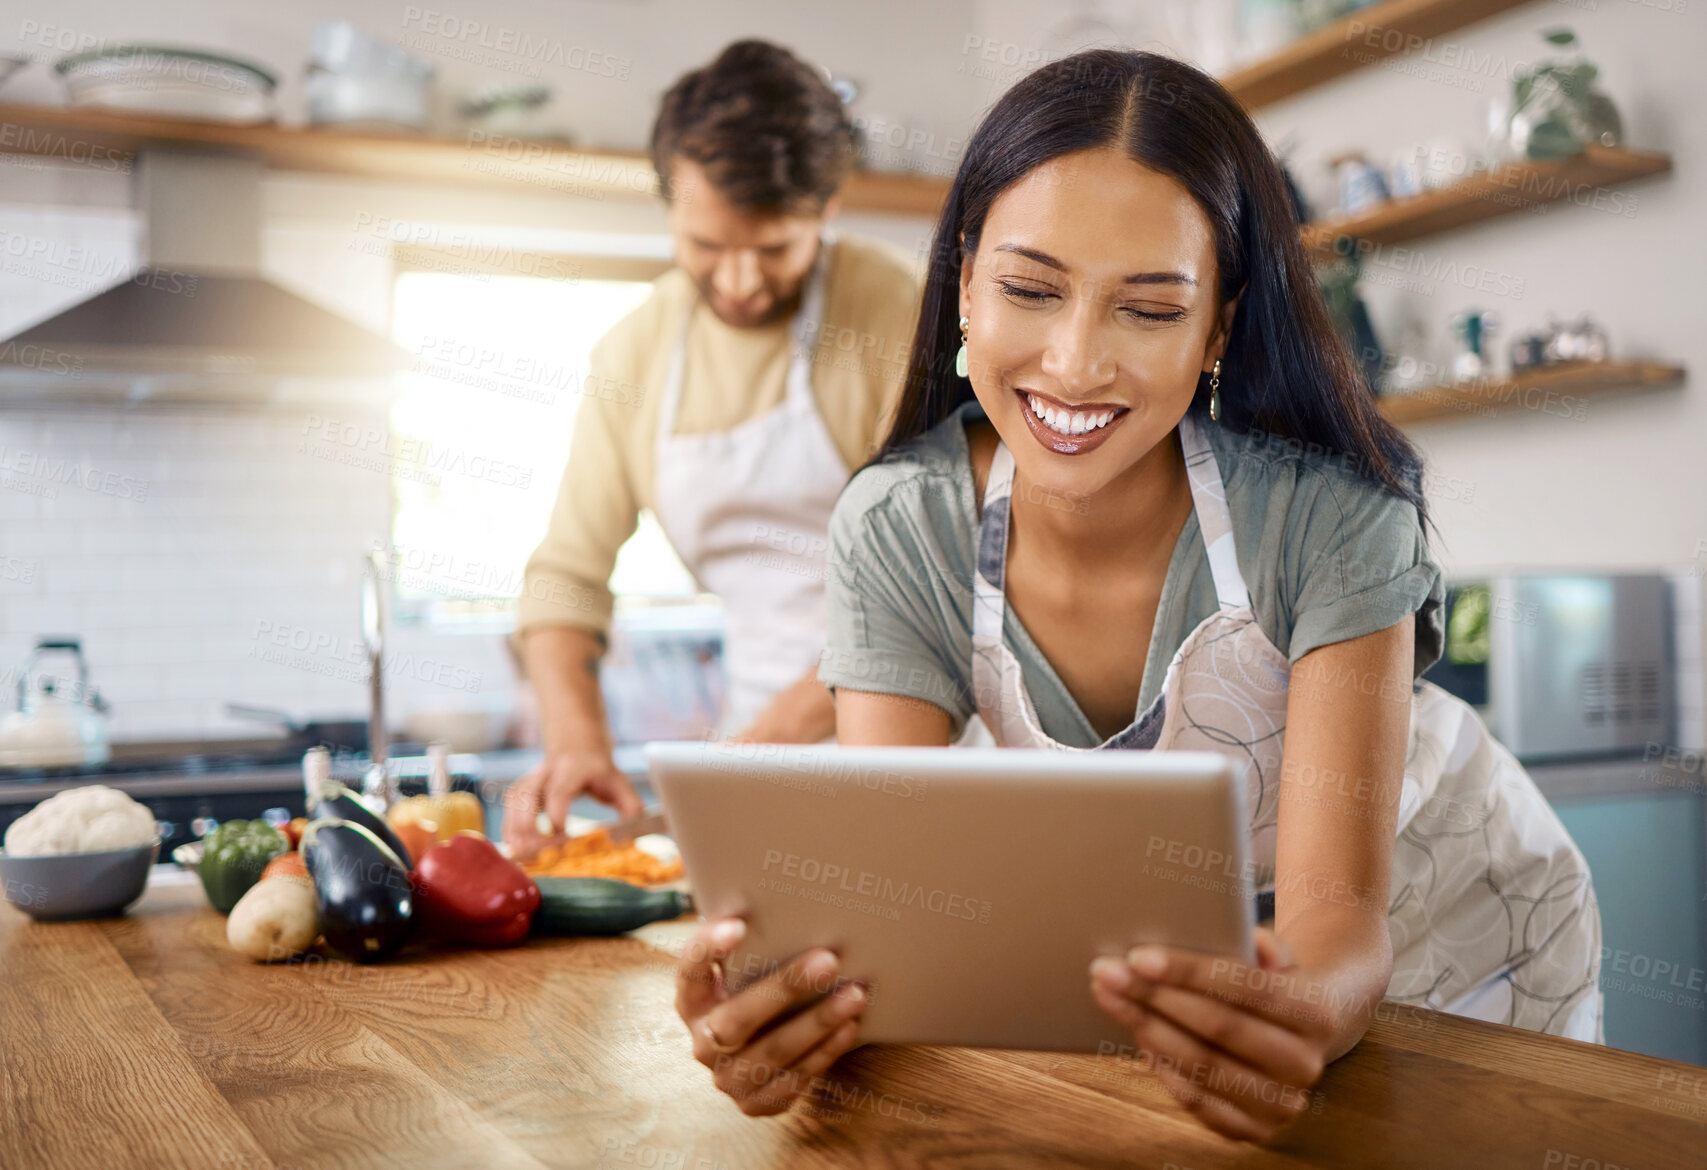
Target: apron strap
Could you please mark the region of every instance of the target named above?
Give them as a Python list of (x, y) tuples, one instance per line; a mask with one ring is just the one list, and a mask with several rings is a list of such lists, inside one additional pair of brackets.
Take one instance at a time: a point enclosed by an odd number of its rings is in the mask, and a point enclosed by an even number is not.
[(792, 354), (786, 381), (786, 398), (796, 403), (814, 402), (811, 385), (811, 372), (815, 347), (825, 325), (824, 317), (831, 252), (835, 242), (834, 232), (826, 227), (821, 234), (819, 252), (803, 292), (801, 303), (794, 316), (791, 328)]
[(671, 356), (660, 401), (659, 418), (654, 444), (661, 449), (664, 441), (674, 434), (684, 375), (684, 362), (690, 325), (699, 301), (695, 298), (689, 302)]
[(1221, 609), (1247, 608), (1251, 605), (1250, 594), (1237, 562), (1230, 513), (1227, 505), (1224, 484), (1212, 449), (1201, 424), (1187, 413), (1180, 421), (1178, 428), (1195, 510)]
[(977, 649), (993, 650), (1002, 644), (1005, 607), (1004, 585), (1006, 552), (1009, 532), (1011, 495), (1015, 461), (1006, 445), (998, 441), (986, 481), (979, 529), (974, 587), (973, 639), (975, 687), (980, 686)]
[[(1000, 684), (998, 664), (1005, 622), (1005, 566), (1011, 516), (1011, 498), (1015, 468), (1013, 457), (1006, 444), (998, 440), (986, 483), (978, 536), (973, 605), (973, 680), (976, 693), (995, 693)], [(1236, 560), (1231, 521), (1223, 482), (1212, 450), (1199, 423), (1188, 415), (1182, 418), (1178, 428), (1194, 505), (1220, 606), (1225, 610), (1250, 606), (1249, 591)]]

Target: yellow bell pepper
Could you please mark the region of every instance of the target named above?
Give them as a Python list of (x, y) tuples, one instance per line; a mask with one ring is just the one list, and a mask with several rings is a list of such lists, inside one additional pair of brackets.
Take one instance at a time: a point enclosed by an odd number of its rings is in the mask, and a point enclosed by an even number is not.
[(485, 811), (478, 797), (468, 791), (454, 791), (440, 796), (420, 795), (408, 798), (392, 806), (387, 813), (387, 821), (394, 827), (404, 824), (418, 824), (432, 832), (438, 841), (447, 841), (459, 831), (471, 830), (483, 834), (485, 826)]

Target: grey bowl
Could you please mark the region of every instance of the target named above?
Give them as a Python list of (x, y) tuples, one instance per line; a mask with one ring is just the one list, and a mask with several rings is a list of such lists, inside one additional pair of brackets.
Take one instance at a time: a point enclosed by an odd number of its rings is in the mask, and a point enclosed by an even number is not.
[(158, 838), (148, 845), (104, 852), (18, 857), (0, 852), (0, 880), (7, 902), (40, 921), (118, 916), (142, 895), (161, 843)]

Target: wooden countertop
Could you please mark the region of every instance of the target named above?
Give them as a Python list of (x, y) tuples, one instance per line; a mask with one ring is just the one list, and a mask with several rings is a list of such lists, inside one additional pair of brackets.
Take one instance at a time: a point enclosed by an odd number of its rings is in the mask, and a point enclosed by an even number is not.
[(713, 1088), (672, 1009), (672, 956), (693, 923), (662, 924), (622, 940), (549, 940), (502, 952), (409, 949), (388, 964), (360, 967), (333, 961), (264, 967), (227, 949), (223, 924), (190, 881), (158, 881), (125, 919), (40, 925), (0, 905), (0, 1167), (151, 1167), (645, 1167), (684, 1170), (861, 1166), (1006, 1167), (1507, 1167), (1656, 1170), (1707, 1165), (1707, 1069), (1392, 1005), (1355, 1051), (1330, 1067), (1316, 1094), (1319, 1104), (1267, 1150), (1222, 1141), (1185, 1113), (1134, 1062), (1117, 1057), (876, 1046), (856, 1050), (833, 1070), (834, 1087), (782, 1119), (749, 1120)]

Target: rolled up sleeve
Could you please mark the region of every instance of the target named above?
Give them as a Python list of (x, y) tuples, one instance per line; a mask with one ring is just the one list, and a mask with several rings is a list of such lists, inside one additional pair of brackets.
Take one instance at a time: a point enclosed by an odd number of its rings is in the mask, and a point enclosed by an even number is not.
[(1444, 573), (1430, 553), (1415, 506), (1372, 485), (1324, 480), (1315, 504), (1305, 512), (1296, 547), (1302, 550), (1293, 589), (1293, 618), (1288, 657), (1293, 662), (1317, 648), (1388, 628), (1416, 613), (1414, 678), (1440, 659), (1444, 646)]
[(918, 509), (908, 508), (903, 497), (917, 485), (892, 486), (881, 466), (857, 474), (840, 498), (830, 520), (826, 647), (817, 676), (833, 693), (840, 689), (896, 695), (931, 703), (949, 714), (956, 738), (972, 712), (971, 694), (957, 665), (943, 614), (951, 595), (939, 580), (945, 560), (932, 546), (933, 535), (922, 528)]

